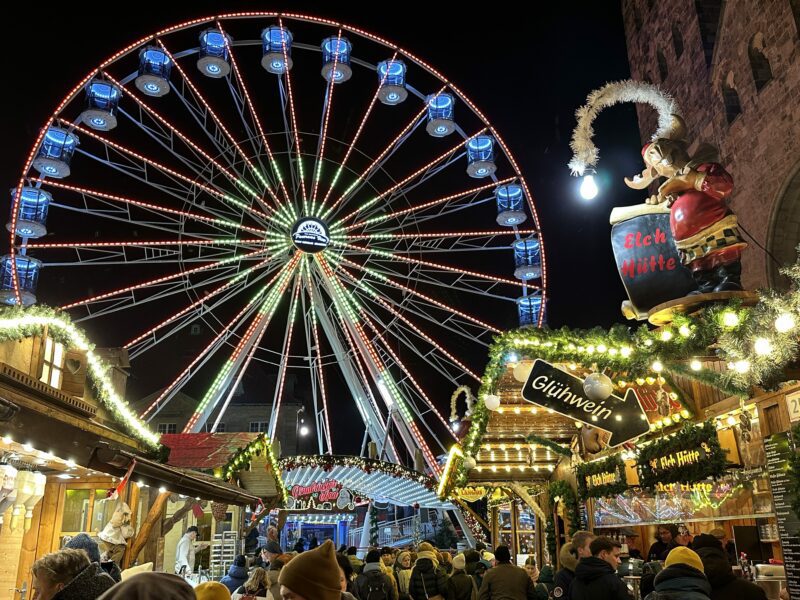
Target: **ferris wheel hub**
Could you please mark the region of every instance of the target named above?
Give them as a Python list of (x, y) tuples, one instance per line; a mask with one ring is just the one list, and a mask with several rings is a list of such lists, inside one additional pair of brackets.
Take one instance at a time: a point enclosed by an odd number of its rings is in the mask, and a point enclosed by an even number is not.
[(301, 217), (294, 225), (291, 232), (292, 241), (296, 248), (303, 252), (314, 254), (323, 250), (330, 245), (330, 237), (328, 228), (325, 222), (319, 219), (312, 217)]

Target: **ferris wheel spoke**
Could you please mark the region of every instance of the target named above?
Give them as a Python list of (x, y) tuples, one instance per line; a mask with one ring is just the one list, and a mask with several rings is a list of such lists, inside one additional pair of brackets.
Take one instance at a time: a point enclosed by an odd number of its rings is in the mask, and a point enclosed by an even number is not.
[[(335, 218), (346, 203), (348, 199), (354, 197), (363, 186), (367, 184), (371, 176), (379, 170), (388, 158), (401, 147), (415, 129), (425, 121), (424, 117), (428, 108), (424, 106), (409, 122), (394, 139), (390, 141), (387, 145), (366, 169), (351, 183), (331, 206), (322, 215), (321, 219)], [(445, 89), (444, 86), (440, 92)]]
[[(302, 160), (302, 149), (298, 126), (292, 87), (291, 69), (284, 69), (282, 77), (277, 78), (282, 98), (284, 87), (283, 83), (285, 80), (285, 95), (286, 101), (282, 103), (285, 112), (287, 104), (289, 108), (289, 120), (291, 123), (291, 128), (286, 130), (293, 132), (293, 143), (288, 146), (289, 157), (291, 165), (291, 149), (294, 145), (297, 164), (297, 178), (301, 192), (301, 208), (299, 212), (303, 214), (309, 214), (307, 204), (308, 198), (305, 183), (305, 177)], [(286, 38), (282, 35), (281, 40), (283, 54), (284, 64), (288, 64), (288, 53), (286, 45)], [(282, 31), (285, 30), (282, 18), (279, 17), (278, 24)], [(285, 115), (283, 120), (286, 121)]]
[[(276, 431), (285, 385), (286, 373), (289, 367), (290, 351), (292, 341), (294, 325), (296, 320), (298, 308), (301, 287), (302, 287), (301, 277), (299, 277), (296, 282), (289, 310), (287, 321), (287, 326), (285, 331), (279, 368), (277, 378), (278, 382), (273, 395), (272, 409), (268, 426), (267, 437), (270, 439), (275, 439)], [(215, 428), (219, 423), (214, 423)]]
[[(63, 208), (88, 212), (110, 219), (109, 211), (127, 216), (127, 219), (117, 218), (115, 220), (131, 221), (130, 208), (137, 208), (165, 218), (169, 216), (174, 218), (163, 223), (178, 226), (185, 220), (195, 221), (211, 227), (229, 236), (229, 229), (240, 229), (252, 234), (267, 236), (268, 232), (264, 229), (255, 228), (243, 225), (238, 222), (216, 216), (208, 216), (124, 197), (86, 188), (74, 186), (51, 180), (34, 178), (30, 181), (55, 188), (74, 192), (80, 195), (83, 201), (84, 208), (58, 204)], [(164, 225), (142, 221), (136, 222), (181, 235), (181, 229), (170, 230)], [(90, 207), (89, 199), (102, 203), (105, 209), (92, 211)]]
[[(294, 206), (285, 185), (284, 179), (281, 173), (280, 168), (274, 156), (257, 111), (253, 103), (248, 89), (240, 70), (232, 47), (228, 42), (227, 37), (224, 37), (226, 46), (228, 49), (232, 68), (235, 79), (241, 89), (242, 96), (257, 130), (260, 139), (264, 145), (273, 174), (278, 183), (283, 193), (284, 200), (291, 211), (293, 218), (297, 218)], [(281, 206), (281, 203), (272, 187), (268, 185), (267, 190), (277, 206)], [(222, 34), (221, 24), (217, 22), (218, 28)], [(261, 153), (257, 151), (257, 156), (260, 160)]]
[(421, 449), (430, 469), (434, 472), (438, 472), (438, 465), (414, 421), (405, 399), (401, 396), (387, 367), (380, 359), (374, 347), (373, 343), (364, 331), (363, 327), (355, 314), (341, 282), (330, 267), (324, 256), (316, 254), (315, 261), (325, 277), (324, 282), (332, 291), (333, 301), (343, 306), (351, 316), (351, 325), (358, 337), (355, 338), (359, 348), (366, 350), (365, 360), (372, 368), (367, 370), (372, 372), (377, 386), (383, 397), (390, 415), (394, 414), (394, 422), (403, 441), (412, 456), (417, 447)]
[(116, 296), (120, 294), (131, 292), (139, 289), (146, 288), (172, 281), (176, 279), (187, 277), (195, 273), (217, 269), (222, 269), (231, 268), (232, 263), (243, 260), (255, 259), (269, 251), (268, 249), (261, 249), (241, 255), (236, 255), (225, 259), (190, 269), (155, 278), (136, 284), (86, 298), (61, 306), (61, 310), (66, 310)]
[(346, 239), (353, 240), (389, 240), (393, 241), (398, 240), (445, 240), (453, 238), (464, 238), (469, 239), (520, 234), (537, 234), (539, 230), (531, 229), (515, 230), (505, 230), (472, 231), (424, 233), (401, 234), (391, 233), (348, 234)]
[[(321, 134), (318, 140), (317, 150), (314, 162), (314, 166), (312, 174), (312, 189), (310, 201), (310, 214), (315, 214), (315, 202), (322, 171), (329, 119), (333, 102), (333, 94), (335, 87), (335, 79), (333, 75), (328, 79), (326, 90), (321, 127)], [(333, 68), (332, 73), (336, 73), (339, 59), (339, 51), (334, 52)], [(342, 31), (340, 28), (337, 35), (337, 49), (341, 41)]]
[[(213, 166), (222, 174), (238, 189), (242, 189), (266, 211), (270, 212), (274, 209), (263, 202), (262, 195), (247, 183), (239, 173), (230, 171), (200, 147), (198, 143), (191, 139), (156, 111), (141, 100), (129, 90), (129, 95), (136, 103), (141, 113), (146, 113), (159, 127), (162, 131), (158, 132), (152, 127), (146, 125), (143, 117), (137, 119), (120, 108), (120, 112), (159, 144), (187, 166), (198, 176), (210, 181), (212, 174), (209, 170), (209, 166)], [(178, 151), (175, 138), (179, 139), (188, 148), (193, 152), (196, 157), (201, 157), (202, 161), (190, 160)], [(110, 76), (106, 74), (110, 81), (115, 82)]]
[[(464, 145), (465, 141), (460, 141), (459, 143), (451, 147), (446, 151), (418, 169), (402, 180), (384, 191), (379, 193), (356, 209), (352, 211), (337, 221), (338, 225), (344, 226), (349, 220), (363, 212), (382, 200), (386, 201), (384, 204), (388, 203), (397, 191), (405, 188), (403, 187), (417, 179), (417, 178), (424, 177), (442, 163), (450, 164), (454, 155), (462, 149)], [(486, 129), (482, 129), (471, 137), (474, 137), (483, 133)]]
[[(180, 74), (182, 81), (201, 105), (202, 105), (206, 113), (228, 141), (231, 146), (244, 162), (251, 173), (265, 189), (270, 185), (266, 178), (253, 163), (218, 116), (211, 106), (180, 64), (169, 51), (161, 40), (157, 39), (156, 41), (163, 51), (169, 58)], [(174, 85), (172, 86), (181, 98), (185, 99), (185, 96)], [(201, 123), (198, 119), (198, 122), (204, 130), (208, 130), (208, 123)], [(197, 118), (196, 114), (191, 111), (193, 115)]]
[[(184, 325), (208, 314), (213, 315), (213, 311), (240, 293), (259, 283), (278, 269), (279, 265), (268, 266), (271, 261), (268, 259), (242, 271), (234, 277), (216, 278), (216, 280), (224, 279), (225, 283), (208, 292), (202, 292), (201, 297), (168, 317), (153, 327), (129, 341), (123, 347), (129, 350), (129, 355), (133, 358), (147, 351), (182, 328)], [(155, 335), (160, 330), (182, 318), (186, 317), (181, 325), (160, 336)], [(225, 292), (222, 297), (213, 303), (208, 302)], [(249, 275), (263, 268), (257, 276), (251, 277)]]
[(258, 346), (285, 291), (292, 279), (298, 262), (297, 253), (283, 268), (279, 274), (277, 280), (259, 306), (257, 313), (235, 347), (229, 358), (225, 362), (183, 429), (183, 433), (198, 432), (218, 403), (225, 391), (230, 388), (235, 375), (249, 364), (248, 357), (251, 349)]
[[(471, 315), (443, 302), (429, 296), (386, 276), (378, 271), (342, 257), (338, 258), (329, 258), (333, 263), (344, 263), (356, 268), (365, 273), (375, 280), (379, 284), (402, 290), (404, 292), (422, 300), (428, 304), (433, 306), (449, 314), (443, 323), (458, 316), (465, 320), (482, 329), (494, 333), (501, 333), (501, 330)], [(353, 281), (359, 281), (353, 274), (348, 272)]]
[[(221, 407), (213, 424), (211, 431), (216, 432), (217, 428), (240, 384), (257, 350), (259, 350), (261, 342), (274, 313), (274, 308), (269, 316), (262, 319), (263, 323), (260, 326), (260, 330), (254, 336), (251, 342), (243, 347), (248, 346), (245, 359), (238, 368), (238, 373), (230, 386), (229, 386), (227, 395)], [(300, 281), (299, 277), (292, 268), (284, 286), (279, 291), (273, 301), (276, 307), (281, 296), (286, 290), (293, 277), (294, 281), (292, 297), (296, 298), (296, 290), (299, 289)], [(198, 423), (201, 428), (220, 399), (218, 398), (208, 408), (205, 414), (200, 416)]]
[(260, 306), (259, 300), (267, 294), (286, 267), (283, 268), (248, 301), (240, 311), (222, 327), (211, 341), (158, 396), (139, 416), (143, 419), (149, 415), (148, 423), (174, 396), (206, 363), (216, 352), (220, 348), (228, 342)]
[[(320, 204), (320, 208), (325, 205), (334, 189), (342, 172), (346, 165), (349, 158), (355, 147), (355, 145), (359, 139), (367, 121), (378, 100), (381, 89), (389, 74), (388, 68), (383, 75), (363, 116), (350, 144), (349, 145), (342, 160), (339, 165), (328, 187), (328, 189)], [(397, 56), (397, 51), (395, 51), (389, 62), (393, 63)]]
[[(146, 177), (148, 166), (157, 170), (174, 181), (180, 181), (190, 186), (186, 190), (191, 196), (193, 187), (202, 191), (226, 205), (234, 206), (246, 213), (258, 223), (263, 226), (271, 221), (272, 218), (287, 224), (291, 223), (276, 212), (271, 216), (254, 208), (239, 198), (206, 185), (123, 146), (78, 126), (72, 126), (84, 135), (100, 142), (108, 149), (112, 149), (131, 159), (135, 159), (145, 165), (141, 170)], [(82, 153), (104, 162), (102, 158), (90, 154), (84, 151), (78, 150)], [(146, 183), (152, 183), (146, 179)]]
[[(321, 351), (321, 345), (317, 322), (318, 318), (316, 312), (315, 304), (312, 300), (310, 304), (311, 330), (316, 351), (315, 359), (317, 370), (317, 376), (320, 388), (323, 404), (324, 426), (324, 431), (329, 453), (333, 454), (333, 447), (331, 441), (331, 434), (330, 421), (325, 383)], [(310, 292), (309, 286), (311, 285), (310, 276), (306, 272), (305, 283)]]

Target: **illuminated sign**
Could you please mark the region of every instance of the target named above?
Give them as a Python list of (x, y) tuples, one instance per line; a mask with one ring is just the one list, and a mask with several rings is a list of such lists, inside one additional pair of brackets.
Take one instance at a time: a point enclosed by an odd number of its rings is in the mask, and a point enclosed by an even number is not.
[(295, 485), (290, 488), (287, 504), (287, 510), (320, 510), (324, 511), (337, 510), (355, 510), (355, 495), (353, 491), (343, 487), (341, 483), (333, 479), (329, 479), (319, 482), (315, 482), (309, 485)]

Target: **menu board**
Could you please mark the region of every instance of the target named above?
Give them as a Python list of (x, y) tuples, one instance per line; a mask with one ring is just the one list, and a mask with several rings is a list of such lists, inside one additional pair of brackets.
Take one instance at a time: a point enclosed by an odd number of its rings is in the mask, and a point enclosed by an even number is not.
[(800, 598), (800, 518), (791, 508), (791, 497), (792, 483), (788, 475), (789, 462), (795, 450), (795, 445), (789, 432), (784, 432), (770, 436), (764, 443), (775, 512), (777, 519), (779, 536), (783, 554), (790, 597), (794, 600)]

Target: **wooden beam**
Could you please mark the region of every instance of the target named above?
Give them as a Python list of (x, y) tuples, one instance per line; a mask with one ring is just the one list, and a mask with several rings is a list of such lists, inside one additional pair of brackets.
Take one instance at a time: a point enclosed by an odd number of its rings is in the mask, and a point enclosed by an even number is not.
[(191, 511), (194, 504), (200, 504), (201, 507), (205, 507), (206, 503), (205, 501), (199, 502), (193, 499), (187, 499), (184, 504), (184, 505), (177, 509), (173, 515), (162, 523), (161, 532), (161, 536), (166, 536), (171, 529)]
[(477, 520), (479, 524), (483, 526), (487, 531), (491, 531), (491, 528), (488, 523), (479, 515), (471, 509), (466, 502), (462, 501), (461, 499), (455, 498), (455, 502), (464, 510), (468, 512), (471, 516)]
[(141, 525), (139, 532), (136, 536), (132, 545), (129, 557), (123, 568), (128, 568), (132, 562), (134, 562), (145, 545), (156, 522), (160, 522), (167, 501), (170, 495), (170, 492), (160, 492), (153, 503), (144, 521)]

